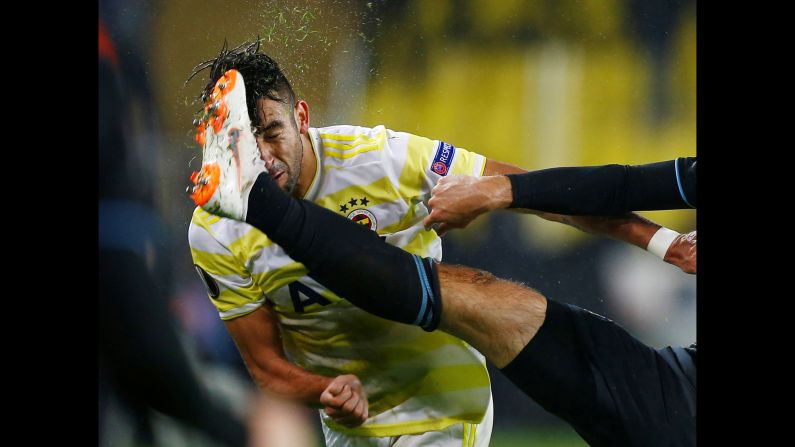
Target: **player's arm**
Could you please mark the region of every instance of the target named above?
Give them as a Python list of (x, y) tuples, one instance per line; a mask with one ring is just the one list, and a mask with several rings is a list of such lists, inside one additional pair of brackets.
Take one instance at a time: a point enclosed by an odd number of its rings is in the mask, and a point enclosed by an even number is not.
[(642, 165), (610, 165), (583, 167), (554, 168), (528, 172), (518, 167), (492, 160), (488, 160), (483, 178), (450, 177), (441, 179), (434, 192), (437, 215), (428, 221), (449, 223), (456, 229), (484, 212), (506, 208), (530, 210), (567, 215), (617, 215), (632, 211), (696, 208), (696, 158), (692, 157)]
[[(463, 228), (481, 214), (498, 209), (510, 208), (518, 211), (536, 214), (545, 219), (566, 224), (587, 232), (605, 236), (624, 241), (644, 249), (657, 247), (656, 239), (650, 248), (649, 244), (662, 227), (643, 217), (623, 209), (619, 215), (601, 216), (571, 215), (526, 208), (515, 204), (527, 205), (527, 202), (514, 202), (514, 192), (511, 178), (526, 178), (542, 171), (528, 172), (515, 166), (493, 160), (487, 160), (483, 178), (459, 176), (441, 179), (433, 191), (433, 196), (429, 202), (431, 212), (424, 222), (426, 226), (437, 225), (437, 230), (442, 234), (451, 228)], [(676, 265), (686, 272), (695, 274), (695, 238), (679, 235), (664, 229), (658, 239), (663, 235), (667, 236), (668, 240), (662, 240), (663, 252), (656, 251), (665, 261)], [(586, 190), (591, 192), (596, 191), (596, 196), (604, 196), (604, 186), (593, 184)], [(607, 214), (607, 208), (590, 207), (589, 211)], [(579, 197), (578, 200), (594, 200), (593, 198)], [(577, 209), (573, 201), (569, 209)], [(552, 178), (546, 175), (546, 181), (553, 182)], [(569, 189), (563, 185), (562, 190)], [(601, 186), (602, 192), (597, 191)], [(692, 184), (694, 190), (694, 178)]]
[(236, 257), (218, 238), (206, 217), (210, 215), (196, 210), (189, 229), (189, 241), (192, 257), (200, 277), (207, 289), (210, 301), (217, 309), (236, 345), (253, 379), (264, 392), (286, 399), (317, 407), (326, 407), (327, 414), (341, 424), (351, 426), (361, 425), (367, 417), (367, 399), (357, 378), (352, 375), (344, 375), (332, 378), (314, 374), (290, 362), (284, 354), (276, 315), (265, 300), (263, 291), (239, 262)]
[[(659, 230), (661, 226), (637, 214), (626, 211), (620, 215), (606, 216), (602, 215), (594, 216), (574, 215), (562, 214), (529, 208), (520, 208), (524, 211), (534, 214), (547, 220), (563, 223), (589, 233), (610, 237), (632, 244), (641, 248), (646, 249), (653, 235)], [(508, 164), (492, 160), (488, 160), (485, 171), (487, 176), (514, 175), (527, 173), (527, 171)]]
[(324, 407), (327, 414), (339, 423), (351, 427), (360, 425), (368, 418), (368, 404), (366, 395), (357, 377), (353, 375), (343, 375), (333, 378), (314, 374), (290, 362), (284, 354), (275, 312), (268, 306), (264, 305), (252, 313), (223, 322), (234, 340), (252, 378), (264, 392), (282, 398), (300, 402), (315, 407)]

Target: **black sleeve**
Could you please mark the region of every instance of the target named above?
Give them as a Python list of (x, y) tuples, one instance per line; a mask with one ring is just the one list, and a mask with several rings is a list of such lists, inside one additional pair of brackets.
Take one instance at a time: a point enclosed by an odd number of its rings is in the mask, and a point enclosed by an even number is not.
[(691, 208), (697, 208), (696, 177), (696, 157), (681, 157), (676, 160), (677, 183), (680, 189), (680, 193), (684, 202)]
[(513, 199), (510, 208), (521, 208), (572, 215), (607, 215), (622, 214), (630, 211), (696, 208), (696, 157), (682, 158), (674, 160), (635, 166), (614, 164), (588, 167), (572, 167), (554, 168), (519, 174), (506, 175), (512, 183)]

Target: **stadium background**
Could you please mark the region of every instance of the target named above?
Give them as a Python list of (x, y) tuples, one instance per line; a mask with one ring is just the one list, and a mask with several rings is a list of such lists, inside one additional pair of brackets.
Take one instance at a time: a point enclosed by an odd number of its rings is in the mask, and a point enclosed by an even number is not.
[[(99, 11), (122, 59), (135, 69), (125, 70), (126, 81), (145, 86), (139, 90), (152, 102), (131, 105), (138, 111), (129, 126), (131, 140), (148, 169), (140, 175), (155, 196), (158, 210), (169, 228), (170, 240), (155, 248), (170, 259), (163, 285), (197, 372), (216, 397), (242, 416), (259, 420), (255, 430), (285, 432), (290, 439), (277, 445), (322, 445), (317, 417), (312, 410), (286, 408), (269, 400), (251, 410), (249, 398), (256, 393), (236, 350), (193, 271), (186, 232), (193, 206), (184, 193), (188, 175), (200, 165), (201, 154), (192, 137), (193, 101), (205, 78), (183, 85), (194, 65), (217, 54), (225, 38), (232, 45), (261, 36), (264, 50), (279, 61), (299, 96), (309, 101), (312, 126), (339, 124), (378, 125), (439, 139), (526, 168), (613, 163), (635, 164), (696, 155), (696, 1), (636, 0), (392, 0), (388, 1), (314, 0), (309, 1), (185, 0), (158, 1), (100, 0)], [(693, 343), (696, 335), (696, 279), (638, 249), (535, 218), (504, 212), (482, 217), (467, 229), (445, 236), (445, 261), (484, 268), (499, 276), (525, 282), (550, 297), (576, 304), (616, 320), (639, 338), (655, 346)], [(490, 368), (495, 392), (495, 424), (491, 446), (500, 447), (519, 445), (585, 445), (571, 430), (514, 389), (497, 370)], [(160, 414), (152, 414), (157, 440), (161, 445), (214, 445), (200, 434)], [(131, 420), (119, 400), (109, 410), (103, 430), (115, 445), (135, 445)], [(695, 228), (696, 211), (642, 212), (654, 221), (684, 233)]]

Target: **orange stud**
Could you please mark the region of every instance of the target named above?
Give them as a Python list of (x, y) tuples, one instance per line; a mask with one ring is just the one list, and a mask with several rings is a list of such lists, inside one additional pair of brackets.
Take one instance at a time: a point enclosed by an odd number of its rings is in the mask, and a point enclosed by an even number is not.
[(210, 122), (216, 134), (220, 133), (224, 122), (227, 116), (228, 110), (226, 105), (223, 101), (215, 111), (215, 116), (211, 118)]
[(225, 79), (225, 84), (224, 93), (227, 93), (233, 89), (236, 81), (236, 76), (237, 70), (231, 69), (224, 73), (223, 79)]
[(204, 146), (206, 139), (205, 131), (206, 129), (206, 122), (202, 120), (197, 129), (197, 133), (195, 137), (195, 139), (199, 145)]
[(213, 195), (218, 186), (220, 179), (220, 168), (217, 163), (212, 163), (214, 164), (203, 165), (201, 170), (196, 179), (196, 186), (191, 196), (191, 197), (196, 205), (202, 206), (208, 202)]

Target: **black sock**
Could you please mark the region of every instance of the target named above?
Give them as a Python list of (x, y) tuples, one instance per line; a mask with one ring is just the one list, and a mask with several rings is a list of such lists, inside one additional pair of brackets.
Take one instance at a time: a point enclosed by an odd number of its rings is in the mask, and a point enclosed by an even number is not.
[(246, 222), (263, 232), (284, 249), (290, 257), (306, 266), (312, 278), (355, 305), (377, 316), (399, 322), (417, 325), (428, 331), (435, 330), (439, 324), (441, 309), (441, 298), (438, 279), (432, 260), (416, 256), (384, 242), (373, 232), (313, 203), (287, 196), (272, 180), (269, 174), (263, 173), (257, 179), (250, 194)]
[[(524, 208), (556, 213), (574, 215), (617, 215), (632, 211), (679, 209), (695, 207), (696, 160), (692, 157), (641, 165), (621, 165), (615, 164), (596, 166), (551, 168), (519, 174), (507, 174), (512, 186), (513, 198), (510, 208)], [(690, 199), (690, 204), (682, 199), (685, 193)], [(680, 192), (680, 179), (682, 188)]]

